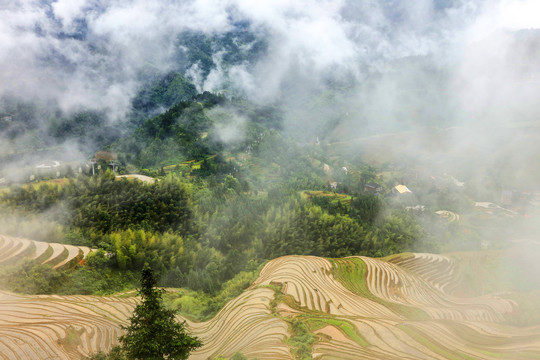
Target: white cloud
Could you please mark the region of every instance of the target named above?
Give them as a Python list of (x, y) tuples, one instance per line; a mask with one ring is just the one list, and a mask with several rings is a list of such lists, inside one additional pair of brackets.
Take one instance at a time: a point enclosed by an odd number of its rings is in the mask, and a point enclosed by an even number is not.
[(466, 30), (467, 39), (471, 42), (474, 42), (483, 39), (499, 29), (517, 30), (522, 29), (536, 29), (540, 28), (540, 2), (533, 0), (492, 0), (486, 2), (481, 9), (481, 13), (475, 18), (473, 23)]
[(211, 132), (216, 139), (217, 140), (227, 145), (234, 145), (244, 139), (246, 134), (246, 128), (247, 120), (245, 117), (238, 114), (232, 109), (229, 109), (218, 107), (211, 110), (207, 113), (208, 117), (213, 121), (214, 125)]
[[(315, 86), (329, 73), (355, 77), (361, 81), (374, 70), (384, 71), (393, 61), (412, 56), (431, 55), (434, 62), (467, 61), (465, 45), (483, 38), (499, 28), (527, 28), (540, 26), (540, 3), (534, 0), (461, 0), (444, 9), (439, 9), (433, 0), (395, 1), (390, 5), (374, 0), (228, 0), (217, 2), (209, 0), (174, 1), (116, 0), (58, 0), (50, 3), (34, 0), (18, 0), (0, 6), (0, 64), (2, 68), (0, 92), (12, 91), (28, 96), (55, 99), (64, 107), (89, 106), (107, 106), (115, 118), (121, 118), (137, 88), (136, 76), (140, 70), (150, 65), (163, 71), (169, 69), (177, 35), (187, 29), (202, 31), (211, 34), (230, 30), (234, 21), (249, 20), (252, 31), (263, 31), (268, 40), (268, 53), (256, 64), (240, 64), (224, 69), (218, 66), (205, 81), (198, 79), (199, 89), (216, 89), (226, 83), (237, 85), (260, 100), (271, 100), (282, 94), (284, 81)], [(74, 31), (76, 18), (86, 20), (88, 33), (85, 41), (57, 35)], [(202, 74), (194, 64), (189, 73), (196, 80)]]
[(68, 30), (72, 30), (73, 22), (75, 19), (84, 17), (84, 9), (87, 4), (87, 0), (59, 0), (51, 4), (55, 17), (62, 21), (64, 28)]

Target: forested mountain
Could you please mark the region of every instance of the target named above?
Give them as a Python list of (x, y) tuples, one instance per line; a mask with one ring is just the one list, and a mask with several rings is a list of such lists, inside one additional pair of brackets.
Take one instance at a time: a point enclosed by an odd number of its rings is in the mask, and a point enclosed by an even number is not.
[[(413, 74), (430, 74), (433, 96), (446, 92), (448, 68), (432, 66), (429, 56), (406, 57), (390, 64), (386, 72), (373, 72), (361, 85), (330, 71), (323, 81), (306, 87), (306, 92), (296, 91), (293, 77), (281, 84), (282, 95), (271, 102), (258, 102), (225, 80), (229, 71), (256, 70), (259, 62), (268, 54), (268, 33), (248, 22), (238, 22), (228, 31), (219, 35), (187, 30), (175, 39), (174, 66), (163, 72), (150, 64), (138, 73), (139, 85), (123, 121), (112, 121), (107, 110), (80, 108), (71, 112), (61, 111), (55, 104), (31, 103), (12, 96), (2, 98), (0, 128), (8, 145), (2, 147), (0, 176), (5, 184), (14, 183), (0, 194), (6, 217), (21, 223), (45, 222), (50, 230), (39, 235), (40, 239), (61, 241), (101, 249), (89, 258), (86, 265), (64, 271), (63, 276), (81, 281), (83, 273), (92, 272), (92, 277), (121, 276), (123, 270), (138, 271), (146, 261), (159, 269), (165, 283), (215, 293), (223, 283), (243, 271), (253, 271), (265, 261), (282, 255), (301, 254), (334, 257), (353, 255), (383, 256), (406, 251), (447, 251), (500, 247), (509, 223), (521, 223), (519, 216), (486, 218), (496, 231), (477, 224), (480, 217), (475, 201), (497, 202), (509, 183), (497, 173), (481, 177), (469, 167), (456, 166), (463, 154), (445, 154), (435, 163), (438, 151), (424, 151), (445, 142), (448, 118), (435, 122), (431, 107), (417, 113), (422, 104), (404, 101), (413, 108), (379, 116), (396, 116), (400, 121), (369, 125), (363, 118), (371, 114), (366, 99), (356, 102), (357, 91), (396, 76), (396, 84), (404, 88), (395, 94), (397, 103), (422, 89), (410, 79), (395, 74), (404, 69)], [(135, 285), (128, 280), (77, 288), (60, 282), (57, 291), (111, 292)], [(35, 170), (43, 157), (66, 156), (67, 164), (50, 171)], [(115, 179), (115, 174), (141, 173), (158, 179), (153, 184)], [(221, 73), (220, 88), (211, 92), (200, 88), (216, 74)], [(407, 131), (421, 127), (430, 135), (409, 139)], [(32, 226), (10, 231), (21, 235), (36, 236)], [(525, 49), (535, 36), (517, 32), (515, 39), (524, 38)], [(65, 176), (69, 179), (57, 185), (38, 181)], [(528, 201), (512, 205), (521, 213), (528, 212)], [(410, 186), (409, 194), (396, 193), (395, 185)], [(447, 214), (461, 214), (461, 221), (444, 221)], [(98, 158), (98, 149), (114, 155), (110, 159)], [(384, 144), (381, 151), (372, 143)], [(84, 31), (77, 38), (87, 38)]]
[[(504, 232), (486, 242), (484, 230), (478, 227), (471, 186), (461, 187), (448, 176), (428, 177), (420, 167), (406, 168), (396, 163), (371, 165), (366, 162), (363, 153), (351, 154), (338, 145), (317, 139), (307, 143), (290, 136), (283, 125), (284, 113), (278, 106), (256, 104), (242, 97), (228, 97), (208, 92), (196, 94), (193, 86), (179, 73), (171, 73), (159, 81), (154, 81), (134, 99), (134, 108), (141, 114), (174, 102), (166, 111), (132, 123), (133, 128), (124, 132), (104, 148), (118, 157), (113, 171), (120, 173), (141, 172), (158, 180), (150, 185), (136, 180), (116, 179), (108, 162), (97, 158), (94, 169), (81, 163), (81, 173), (71, 172), (63, 183), (44, 182), (7, 188), (0, 195), (6, 213), (4, 218), (31, 225), (11, 230), (12, 235), (36, 237), (33, 224), (48, 223), (49, 232), (42, 232), (37, 240), (58, 241), (100, 249), (86, 258), (84, 266), (54, 270), (39, 266), (32, 275), (53, 280), (58, 276), (45, 276), (46, 272), (58, 272), (64, 281), (43, 285), (47, 292), (76, 293), (107, 293), (133, 288), (135, 275), (146, 262), (161, 273), (163, 285), (190, 288), (216, 296), (225, 282), (255, 270), (267, 260), (284, 255), (294, 254), (340, 257), (352, 255), (384, 256), (407, 251), (430, 251), (472, 250), (500, 246)], [(72, 127), (56, 126), (56, 135), (79, 133), (88, 136), (83, 130), (88, 124), (99, 125), (99, 114), (87, 114), (73, 117)], [(470, 215), (467, 221), (441, 221), (439, 210)], [(411, 195), (396, 195), (394, 185), (406, 182), (413, 191)], [(490, 221), (502, 224), (521, 221), (517, 219), (502, 220), (498, 217)], [(20, 269), (16, 266), (2, 270), (8, 274), (20, 274)], [(36, 180), (52, 176), (42, 172)], [(215, 310), (220, 303), (207, 306)], [(37, 281), (33, 276), (22, 281)]]
[[(263, 293), (263, 314), (281, 325), (279, 347), (299, 359), (310, 359), (315, 348), (335, 331), (369, 354), (371, 343), (389, 347), (374, 334), (367, 343), (348, 322), (359, 313), (346, 313), (306, 279), (317, 276), (321, 285), (337, 281), (361, 303), (384, 297), (380, 332), (415, 338), (422, 353), (468, 359), (467, 353), (456, 356), (421, 334), (434, 327), (455, 332), (471, 328), (458, 322), (473, 315), (460, 300), (447, 301), (446, 295), (478, 295), (497, 292), (522, 293), (493, 303), (497, 310), (489, 313), (480, 303), (474, 321), (510, 321), (510, 314), (519, 314), (513, 325), (538, 325), (537, 317), (514, 311), (513, 305), (535, 313), (540, 282), (530, 275), (538, 272), (535, 242), (540, 230), (539, 153), (540, 34), (533, 19), (515, 29), (506, 9), (516, 2), (452, 1), (385, 1), (215, 2), (211, 7), (204, 1), (17, 1), (0, 8), (0, 290), (27, 294), (104, 295), (123, 293), (111, 303), (122, 304), (122, 297), (133, 295), (139, 272), (149, 266), (159, 277), (167, 305), (191, 320), (207, 321), (258, 278), (259, 285), (242, 294)], [(471, 353), (500, 357), (515, 349), (479, 326), (472, 332), (477, 339), (492, 346), (466, 345)], [(438, 294), (444, 286), (453, 290), (422, 310), (410, 310), (420, 291)], [(301, 261), (302, 280), (289, 287), (280, 274)], [(327, 299), (311, 308), (294, 297), (295, 285), (313, 299)], [(512, 335), (521, 346), (534, 338), (517, 330), (499, 332)], [(76, 349), (73, 327), (62, 342)], [(388, 324), (404, 320), (419, 321), (415, 326)], [(454, 303), (441, 318), (440, 303)], [(373, 272), (372, 287), (368, 292), (367, 267)], [(445, 322), (424, 328), (426, 318)], [(518, 258), (523, 266), (506, 272)], [(511, 261), (506, 258), (506, 248), (514, 249)], [(475, 267), (476, 256), (486, 265)], [(463, 259), (458, 272), (454, 259)], [(320, 354), (337, 351), (333, 346)]]

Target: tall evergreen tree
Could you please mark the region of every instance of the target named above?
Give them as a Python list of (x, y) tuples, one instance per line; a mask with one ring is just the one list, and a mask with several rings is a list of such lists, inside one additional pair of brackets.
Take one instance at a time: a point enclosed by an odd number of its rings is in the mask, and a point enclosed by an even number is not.
[(175, 311), (165, 308), (162, 302), (163, 289), (156, 288), (157, 282), (152, 270), (146, 266), (142, 271), (140, 291), (141, 301), (135, 309), (129, 326), (124, 328), (128, 333), (120, 337), (120, 341), (129, 359), (159, 360), (163, 359), (176, 360), (187, 359), (191, 351), (202, 345), (198, 338), (190, 335), (186, 332), (185, 323), (178, 323), (175, 318)]

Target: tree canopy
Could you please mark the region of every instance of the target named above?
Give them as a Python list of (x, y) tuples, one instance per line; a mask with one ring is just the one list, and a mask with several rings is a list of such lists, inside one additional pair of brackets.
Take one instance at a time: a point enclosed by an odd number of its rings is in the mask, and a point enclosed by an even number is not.
[(156, 279), (153, 272), (149, 267), (145, 267), (142, 271), (140, 292), (141, 302), (135, 309), (129, 326), (124, 328), (128, 332), (119, 338), (128, 359), (141, 359), (150, 360), (167, 359), (174, 360), (187, 359), (191, 351), (203, 345), (198, 338), (188, 334), (185, 328), (185, 323), (179, 323), (175, 318), (175, 311), (167, 309), (163, 304), (162, 299), (163, 289), (156, 288)]

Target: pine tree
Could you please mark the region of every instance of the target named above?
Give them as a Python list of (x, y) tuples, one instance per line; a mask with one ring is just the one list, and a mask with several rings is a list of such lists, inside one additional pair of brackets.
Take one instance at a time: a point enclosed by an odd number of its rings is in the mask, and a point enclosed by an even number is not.
[(191, 351), (202, 345), (198, 338), (190, 335), (186, 332), (185, 323), (178, 323), (175, 318), (175, 311), (165, 308), (162, 302), (163, 289), (156, 288), (156, 280), (152, 270), (146, 266), (142, 271), (140, 291), (141, 301), (135, 309), (129, 326), (123, 328), (128, 332), (119, 338), (128, 359), (160, 360), (165, 359), (174, 360), (187, 359)]

